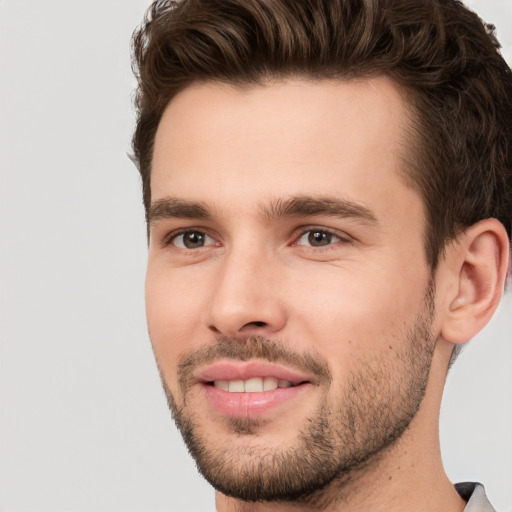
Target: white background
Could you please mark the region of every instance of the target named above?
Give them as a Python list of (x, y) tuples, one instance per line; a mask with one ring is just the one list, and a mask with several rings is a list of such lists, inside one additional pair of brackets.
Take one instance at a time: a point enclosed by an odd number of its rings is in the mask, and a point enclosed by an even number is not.
[[(133, 126), (131, 95), (134, 84), (129, 65), (129, 38), (149, 2), (141, 0), (90, 0), (81, 2), (60, 0), (0, 0), (0, 20), (1, 312), (0, 380), (0, 512), (125, 512), (202, 511), (213, 509), (213, 491), (198, 475), (171, 421), (157, 375), (145, 327), (143, 289), (146, 252), (145, 231), (138, 173), (126, 155)], [(442, 445), (447, 469), (452, 480), (478, 480), (485, 483), (492, 502), (501, 512), (512, 512), (512, 300), (509, 294), (491, 325), (467, 349), (449, 375), (441, 422)], [(483, 0), (471, 2), (484, 18), (496, 24), (508, 61), (512, 62), (512, 0)]]

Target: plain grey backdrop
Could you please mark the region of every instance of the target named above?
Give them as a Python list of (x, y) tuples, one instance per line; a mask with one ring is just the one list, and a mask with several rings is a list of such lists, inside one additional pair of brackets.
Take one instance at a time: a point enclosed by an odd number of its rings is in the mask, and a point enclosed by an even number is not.
[[(213, 510), (213, 491), (197, 474), (168, 413), (151, 352), (145, 324), (143, 295), (146, 249), (139, 177), (127, 155), (133, 124), (131, 97), (134, 85), (129, 62), (129, 38), (150, 2), (139, 0), (89, 0), (85, 2), (58, 0), (1, 0), (0, 5), (0, 157), (1, 287), (0, 404), (0, 512), (148, 512)], [(502, 512), (512, 512), (512, 300), (509, 292), (490, 326), (469, 344), (449, 375), (442, 412), (441, 437), (447, 472), (454, 481), (475, 480), (484, 482), (493, 504)], [(512, 0), (477, 0), (469, 2), (486, 20), (496, 24), (506, 58), (512, 63)]]

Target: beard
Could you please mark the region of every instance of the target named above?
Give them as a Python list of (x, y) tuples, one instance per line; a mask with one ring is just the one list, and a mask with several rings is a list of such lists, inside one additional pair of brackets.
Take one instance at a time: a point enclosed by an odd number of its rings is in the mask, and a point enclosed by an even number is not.
[[(435, 314), (432, 282), (427, 290), (421, 312), (413, 325), (381, 344), (381, 348), (365, 361), (357, 361), (338, 390), (332, 390), (332, 380), (328, 362), (316, 353), (296, 353), (280, 341), (253, 336), (242, 341), (222, 338), (215, 344), (192, 352), (183, 357), (178, 368), (178, 378), (182, 401), (180, 405), (166, 383), (161, 371), (163, 385), (173, 417), (200, 472), (214, 488), (224, 494), (246, 502), (267, 501), (305, 503), (321, 508), (329, 503), (327, 490), (335, 487), (339, 491), (373, 463), (402, 436), (418, 411), (426, 389), (436, 341), (431, 329)], [(247, 444), (239, 443), (220, 444), (201, 421), (188, 403), (191, 375), (198, 365), (208, 364), (222, 358), (243, 361), (255, 359), (284, 363), (314, 375), (322, 391), (315, 412), (304, 420), (292, 444), (286, 447), (265, 446), (264, 442), (257, 443), (262, 421), (256, 418), (225, 418), (225, 426), (235, 439), (247, 440)]]

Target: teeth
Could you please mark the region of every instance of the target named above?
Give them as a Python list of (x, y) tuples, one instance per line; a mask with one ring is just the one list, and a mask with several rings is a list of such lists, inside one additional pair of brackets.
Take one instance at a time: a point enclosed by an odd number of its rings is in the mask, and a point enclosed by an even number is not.
[(270, 391), (278, 388), (278, 379), (270, 377), (266, 377), (263, 382), (263, 390), (266, 391)]
[(215, 387), (219, 388), (226, 391), (229, 391), (229, 382), (227, 381), (219, 380), (214, 382)]
[(245, 381), (245, 387), (244, 391), (249, 393), (254, 392), (262, 392), (264, 389), (264, 381), (260, 378), (252, 378)]
[(214, 387), (216, 387), (225, 391), (234, 392), (245, 392), (250, 393), (267, 391), (271, 391), (280, 388), (286, 388), (292, 386), (291, 382), (286, 380), (279, 380), (273, 377), (267, 377), (263, 378), (252, 378), (244, 381), (240, 380), (235, 381), (217, 380), (213, 382)]
[(241, 380), (239, 381), (230, 381), (229, 384), (229, 392), (244, 392), (245, 388), (244, 383), (245, 382)]

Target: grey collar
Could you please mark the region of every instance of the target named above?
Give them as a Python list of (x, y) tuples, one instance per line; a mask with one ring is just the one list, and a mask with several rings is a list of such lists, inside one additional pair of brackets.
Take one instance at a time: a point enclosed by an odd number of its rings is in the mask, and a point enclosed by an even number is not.
[(455, 488), (460, 495), (467, 503), (464, 512), (497, 512), (492, 506), (486, 496), (484, 487), (482, 484), (473, 482), (464, 482), (462, 483), (455, 484)]

